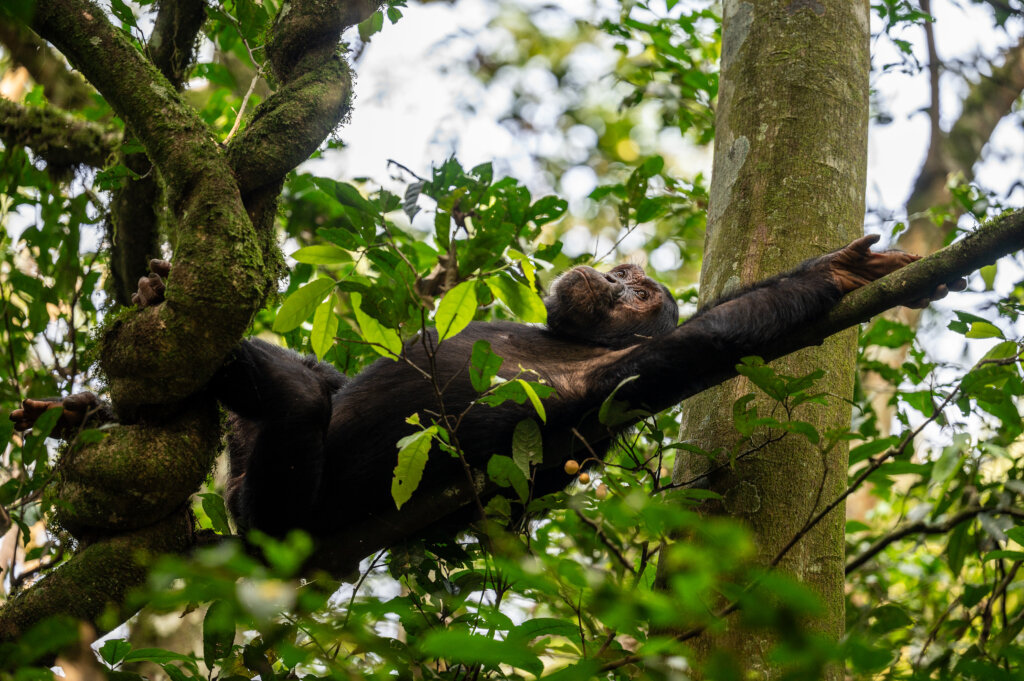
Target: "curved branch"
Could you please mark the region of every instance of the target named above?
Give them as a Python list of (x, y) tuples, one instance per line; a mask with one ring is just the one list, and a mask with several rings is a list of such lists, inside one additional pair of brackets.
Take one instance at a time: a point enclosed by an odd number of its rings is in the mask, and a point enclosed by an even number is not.
[(6, 602), (0, 611), (0, 640), (11, 642), (47, 616), (64, 614), (92, 622), (98, 631), (108, 630), (97, 621), (111, 606), (125, 616), (132, 614), (124, 610), (124, 602), (129, 591), (145, 581), (149, 562), (154, 555), (184, 551), (191, 541), (193, 519), (190, 512), (183, 509), (154, 525), (129, 533), (96, 542), (80, 550), (68, 561), (28, 589)]
[(351, 95), (351, 78), (348, 67), (339, 50), (338, 43), (343, 29), (361, 21), (374, 12), (381, 3), (377, 0), (325, 3), (306, 0), (293, 0), (285, 11), (280, 12), (268, 37), (267, 55), (273, 76), (284, 85), (257, 109), (246, 128), (229, 146), (228, 152), (244, 198), (263, 187), (276, 187), (288, 172), (311, 155), (348, 112)]
[(51, 107), (28, 107), (0, 98), (0, 139), (6, 145), (27, 147), (53, 167), (62, 168), (79, 164), (102, 168), (117, 149), (121, 139), (120, 131), (77, 118)]
[(176, 89), (181, 89), (187, 70), (192, 64), (199, 31), (206, 17), (204, 0), (178, 0), (174, 2), (164, 2), (160, 4), (153, 31), (147, 46), (147, 51), (154, 64)]
[(33, 24), (40, 35), (53, 43), (98, 89), (141, 142), (166, 183), (171, 208), (180, 219), (176, 235), (175, 268), (168, 283), (166, 304), (139, 312), (129, 311), (111, 324), (102, 340), (101, 361), (110, 381), (111, 395), (118, 409), (171, 402), (199, 391), (250, 323), (252, 316), (273, 289), (274, 277), (264, 270), (263, 245), (246, 214), (234, 175), (226, 159), (207, 127), (147, 58), (135, 48), (126, 35), (112, 26), (100, 8), (88, 0), (56, 0), (37, 4)]

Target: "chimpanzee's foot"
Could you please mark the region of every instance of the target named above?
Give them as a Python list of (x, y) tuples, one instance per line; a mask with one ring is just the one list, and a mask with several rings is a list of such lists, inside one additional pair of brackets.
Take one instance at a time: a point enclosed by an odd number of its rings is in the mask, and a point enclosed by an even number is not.
[(91, 392), (82, 392), (63, 398), (27, 399), (23, 401), (22, 408), (14, 410), (9, 417), (14, 423), (16, 430), (23, 431), (33, 427), (36, 421), (48, 410), (61, 408), (63, 411), (52, 432), (51, 436), (64, 438), (77, 432), (87, 421), (93, 426), (112, 421), (114, 416), (110, 407)]
[(157, 305), (164, 300), (165, 286), (164, 280), (170, 273), (170, 263), (164, 260), (154, 259), (149, 262), (151, 272), (148, 276), (140, 278), (138, 284), (138, 290), (132, 297), (132, 302), (142, 307)]

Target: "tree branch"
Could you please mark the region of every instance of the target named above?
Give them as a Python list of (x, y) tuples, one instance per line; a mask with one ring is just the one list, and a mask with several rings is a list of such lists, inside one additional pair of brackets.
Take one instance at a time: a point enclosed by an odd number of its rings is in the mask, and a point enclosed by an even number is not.
[(204, 0), (177, 0), (173, 2), (161, 2), (153, 30), (148, 42), (147, 51), (154, 64), (175, 88), (180, 90), (187, 71), (193, 61), (197, 36), (206, 17)]
[(1024, 510), (1010, 507), (1003, 507), (987, 508), (974, 505), (963, 509), (942, 522), (936, 523), (929, 523), (923, 520), (905, 525), (896, 529), (873, 542), (870, 547), (848, 562), (845, 569), (847, 575), (859, 568), (891, 544), (911, 535), (931, 535), (948, 533), (961, 523), (975, 518), (982, 513), (987, 513), (995, 515), (1010, 515), (1017, 518), (1024, 518)]
[(0, 98), (0, 138), (7, 146), (23, 146), (30, 149), (48, 164), (58, 169), (80, 164), (102, 169), (117, 148), (121, 138), (120, 131), (77, 118), (51, 107), (28, 107)]

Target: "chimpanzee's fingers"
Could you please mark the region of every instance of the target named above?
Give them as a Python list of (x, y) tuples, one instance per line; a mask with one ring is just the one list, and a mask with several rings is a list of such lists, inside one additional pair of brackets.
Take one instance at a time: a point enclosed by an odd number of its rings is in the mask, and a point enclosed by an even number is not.
[(868, 252), (871, 246), (879, 241), (880, 236), (876, 234), (869, 234), (859, 238), (850, 243), (847, 248), (849, 248), (864, 253)]
[(162, 277), (167, 277), (170, 272), (171, 266), (168, 261), (160, 259), (152, 259), (149, 264), (150, 271)]
[(951, 283), (947, 283), (947, 286), (950, 291), (957, 291), (957, 292), (965, 290), (967, 287), (967, 282), (966, 278), (961, 278)]

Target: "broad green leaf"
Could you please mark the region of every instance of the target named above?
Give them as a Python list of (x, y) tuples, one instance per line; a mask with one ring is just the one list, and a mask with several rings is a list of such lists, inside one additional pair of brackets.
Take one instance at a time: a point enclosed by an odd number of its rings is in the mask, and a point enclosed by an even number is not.
[(396, 505), (399, 509), (409, 500), (421, 481), (424, 468), (426, 464), (431, 447), (433, 437), (437, 431), (436, 425), (404, 437), (398, 441), (398, 461), (395, 467), (391, 488), (391, 493)]
[(477, 308), (476, 281), (464, 281), (445, 293), (438, 307), (435, 320), (439, 335), (439, 340), (443, 341), (457, 334), (465, 328), (472, 320)]
[(530, 213), (529, 217), (535, 224), (540, 225), (559, 219), (566, 212), (568, 204), (566, 200), (555, 196), (545, 196), (540, 199), (530, 207)]
[(493, 390), (491, 394), (481, 397), (480, 401), (491, 406), (497, 406), (510, 399), (518, 404), (523, 404), (529, 399), (544, 422), (547, 417), (543, 410), (543, 405), (539, 400), (544, 399), (555, 393), (554, 388), (538, 383), (525, 381), (521, 379), (514, 379), (501, 384)]
[(542, 464), (543, 458), (542, 435), (539, 427), (533, 419), (525, 419), (516, 424), (513, 434), (512, 449), (514, 462), (528, 479), (530, 475), (530, 464)]
[(229, 602), (222, 600), (217, 600), (210, 605), (204, 617), (203, 626), (203, 647), (204, 657), (207, 667), (212, 667), (212, 663), (227, 656), (232, 649), (235, 633), (235, 621), (233, 608)]
[(338, 319), (333, 310), (333, 297), (330, 297), (316, 308), (310, 339), (311, 346), (318, 359), (322, 360), (328, 351), (333, 347), (338, 325)]
[(997, 326), (985, 321), (976, 321), (971, 324), (970, 329), (965, 335), (966, 337), (979, 339), (982, 338), (1005, 338), (1003, 333)]
[(299, 262), (315, 265), (328, 264), (333, 264), (352, 261), (352, 257), (349, 252), (333, 244), (320, 244), (301, 248), (293, 253), (291, 257)]
[(210, 492), (200, 494), (202, 510), (210, 519), (212, 525), (212, 529), (217, 533), (223, 535), (231, 535), (228, 517), (223, 497), (219, 494)]
[(965, 558), (969, 549), (968, 542), (968, 531), (970, 523), (965, 522), (956, 526), (949, 536), (946, 549), (946, 558), (950, 569), (954, 576), (959, 576), (962, 569)]
[(505, 641), (527, 644), (536, 637), (549, 635), (562, 636), (577, 641), (579, 640), (579, 632), (578, 623), (554, 618), (537, 618), (526, 621), (509, 631)]
[(546, 412), (540, 397), (530, 382), (519, 379), (515, 379), (521, 384), (524, 391), (542, 422), (546, 422)]
[(870, 629), (875, 633), (882, 634), (913, 625), (913, 619), (908, 615), (904, 609), (894, 604), (888, 603), (875, 608), (871, 613), (871, 617), (875, 620)]
[(518, 668), (539, 676), (543, 670), (543, 665), (538, 657), (524, 645), (514, 642), (497, 640), (479, 635), (475, 635), (461, 629), (448, 628), (429, 631), (422, 639), (418, 648), (427, 656), (468, 665), (478, 664), (496, 668), (503, 664)]
[(195, 659), (191, 656), (173, 652), (160, 648), (141, 648), (133, 650), (124, 657), (124, 662), (133, 662), (146, 661), (161, 664), (174, 661), (182, 662), (190, 666), (190, 668), (195, 668)]
[(524, 322), (533, 323), (543, 323), (547, 320), (545, 307), (538, 294), (519, 282), (505, 275), (501, 275), (483, 280), (495, 296), (502, 302), (518, 317)]
[(501, 368), (503, 359), (492, 352), (490, 342), (481, 339), (474, 343), (471, 356), (470, 375), (471, 382), (475, 390), (482, 393), (489, 389), (493, 378)]
[(536, 281), (536, 267), (527, 255), (515, 249), (510, 248), (507, 253), (509, 257), (519, 263), (521, 269), (531, 289), (536, 290), (537, 286)]
[(129, 642), (123, 639), (112, 639), (105, 642), (99, 650), (101, 658), (108, 664), (112, 666), (121, 662), (130, 651), (132, 646)]
[(322, 277), (299, 288), (286, 299), (278, 312), (273, 325), (273, 331), (280, 333), (285, 333), (296, 328), (306, 321), (309, 317), (325, 298), (330, 290), (334, 288), (336, 282), (332, 278)]
[(598, 419), (600, 423), (613, 427), (630, 422), (634, 422), (647, 415), (644, 410), (630, 409), (627, 401), (615, 399), (617, 392), (625, 385), (639, 378), (638, 374), (623, 379), (603, 402), (598, 413)]
[(361, 307), (362, 297), (359, 293), (351, 293), (352, 304), (362, 338), (380, 355), (396, 360), (402, 352), (402, 343), (401, 338), (397, 330), (386, 327), (363, 311)]
[(526, 501), (529, 496), (529, 486), (527, 478), (516, 464), (509, 456), (495, 455), (488, 460), (487, 469), (488, 477), (501, 487), (511, 487), (515, 490), (521, 501)]

